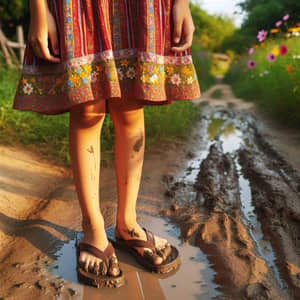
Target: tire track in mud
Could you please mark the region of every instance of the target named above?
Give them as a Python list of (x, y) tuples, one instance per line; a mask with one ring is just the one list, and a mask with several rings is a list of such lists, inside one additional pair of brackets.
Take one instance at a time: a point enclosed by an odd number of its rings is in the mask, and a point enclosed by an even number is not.
[(300, 176), (275, 150), (272, 146), (258, 131), (256, 125), (258, 121), (252, 113), (232, 108), (204, 106), (198, 126), (199, 149), (189, 154), (190, 158), (186, 171), (176, 177), (164, 178), (169, 186), (168, 194), (175, 200), (170, 210), (164, 213), (180, 226), (182, 238), (199, 247), (204, 252), (216, 271), (215, 282), (221, 286), (226, 299), (300, 299)]

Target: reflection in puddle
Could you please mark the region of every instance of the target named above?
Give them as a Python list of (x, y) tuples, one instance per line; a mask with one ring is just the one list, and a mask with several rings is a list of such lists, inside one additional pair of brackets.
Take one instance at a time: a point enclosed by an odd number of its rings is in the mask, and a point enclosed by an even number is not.
[[(138, 266), (132, 257), (117, 250), (117, 253), (127, 280), (126, 286), (118, 289), (98, 289), (91, 287), (82, 285), (78, 283), (76, 271), (76, 258), (75, 239), (63, 244), (61, 248), (57, 250), (55, 254), (57, 260), (50, 268), (51, 272), (57, 276), (61, 277), (67, 281), (74, 283), (77, 294), (73, 299), (100, 299), (96, 297), (102, 296), (106, 299), (137, 299), (154, 299), (148, 296), (156, 292), (156, 299), (181, 299), (184, 297), (187, 299), (211, 299), (216, 296), (221, 294), (217, 289), (217, 285), (213, 282), (215, 273), (206, 257), (199, 248), (183, 243), (179, 240), (180, 232), (176, 226), (169, 223), (163, 219), (144, 215), (140, 217), (142, 225), (159, 235), (167, 239), (179, 249), (182, 263), (179, 269), (172, 276), (154, 274), (146, 271)], [(82, 232), (76, 237), (80, 240), (82, 237)], [(153, 287), (156, 287), (154, 292)]]
[(221, 118), (217, 112), (210, 118), (210, 123), (208, 127), (207, 137), (210, 141), (217, 138), (222, 141), (222, 147), (224, 153), (231, 153), (239, 149), (244, 143), (243, 137), (243, 133), (241, 130), (237, 129), (231, 118), (226, 119)]
[(197, 247), (192, 246), (187, 243), (181, 243), (178, 238), (180, 234), (179, 228), (174, 225), (167, 223), (164, 224), (162, 219), (156, 219), (150, 218), (149, 223), (154, 232), (159, 232), (164, 237), (165, 237), (173, 244), (177, 247), (181, 255), (181, 259), (182, 263), (179, 269), (173, 276), (159, 280), (162, 288), (167, 299), (211, 299), (216, 296), (222, 294), (216, 290), (217, 286), (213, 281), (215, 273), (204, 253)]

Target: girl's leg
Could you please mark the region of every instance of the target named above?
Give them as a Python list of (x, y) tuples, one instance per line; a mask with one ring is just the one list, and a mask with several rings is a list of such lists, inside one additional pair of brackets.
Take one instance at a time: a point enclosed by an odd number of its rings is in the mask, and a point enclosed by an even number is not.
[[(117, 215), (116, 234), (125, 239), (139, 238), (146, 241), (146, 235), (142, 228), (137, 224), (136, 217), (136, 203), (141, 179), (144, 156), (145, 139), (144, 118), (144, 114), (143, 105), (137, 100), (113, 99), (109, 99), (108, 102), (110, 114), (112, 118), (115, 130), (115, 164), (117, 176), (118, 198), (118, 208)], [(155, 236), (156, 245), (160, 248), (164, 247), (167, 241), (164, 239)], [(161, 256), (156, 258), (155, 263), (160, 264), (162, 260)], [(144, 250), (139, 248), (138, 250), (142, 254)]]
[[(87, 102), (73, 106), (70, 110), (69, 137), (69, 150), (74, 181), (82, 214), (82, 226), (84, 233), (83, 241), (93, 245), (103, 251), (108, 246), (108, 241), (106, 236), (103, 217), (100, 211), (99, 198), (100, 157), (100, 139), (101, 131), (105, 115), (105, 100)], [(81, 251), (79, 259), (80, 263), (88, 270), (99, 271), (101, 260), (85, 251)], [(113, 275), (119, 274), (119, 269), (115, 268), (109, 272)]]

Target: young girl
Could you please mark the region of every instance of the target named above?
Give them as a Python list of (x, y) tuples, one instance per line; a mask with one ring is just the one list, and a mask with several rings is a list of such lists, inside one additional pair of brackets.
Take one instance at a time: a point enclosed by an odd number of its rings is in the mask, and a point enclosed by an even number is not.
[(85, 235), (78, 249), (78, 271), (82, 278), (91, 278), (101, 286), (112, 282), (116, 286), (124, 285), (124, 276), (121, 271), (113, 247), (107, 238), (103, 219), (99, 206), (100, 134), (106, 112), (110, 114), (115, 128), (115, 165), (117, 174), (118, 204), (115, 236), (119, 246), (133, 253), (141, 264), (157, 272), (166, 272), (179, 266), (179, 258), (177, 250), (164, 239), (143, 228), (137, 223), (136, 206), (143, 164), (145, 139), (143, 105), (169, 104), (174, 100), (188, 100), (200, 97), (200, 91), (196, 74), (189, 49), (192, 43), (194, 27), (187, 0), (30, 0), (30, 24), (22, 71), (13, 105), (14, 109), (24, 110), (53, 115), (70, 112), (69, 133), (69, 150), (74, 181), (82, 213), (82, 227)]

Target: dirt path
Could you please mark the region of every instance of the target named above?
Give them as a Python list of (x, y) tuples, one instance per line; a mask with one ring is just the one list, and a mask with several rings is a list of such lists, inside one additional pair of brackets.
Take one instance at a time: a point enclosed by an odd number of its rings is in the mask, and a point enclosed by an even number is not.
[[(21, 149), (0, 146), (0, 263), (0, 298), (7, 299), (97, 299), (102, 296), (111, 299), (237, 299), (299, 299), (300, 291), (300, 178), (299, 171), (300, 134), (278, 126), (257, 111), (252, 103), (235, 99), (227, 85), (217, 84), (202, 96), (198, 104), (203, 105), (201, 114), (187, 144), (180, 141), (163, 146), (159, 149), (146, 153), (138, 207), (141, 222), (156, 232), (166, 237), (180, 248), (183, 263), (178, 272), (169, 277), (161, 278), (145, 272), (123, 253), (119, 254), (127, 279), (127, 286), (116, 291), (105, 291), (81, 285), (77, 282), (75, 268), (75, 241), (80, 235), (80, 211), (70, 171), (56, 166), (36, 155)], [(101, 203), (107, 226), (114, 225), (117, 194), (114, 169), (112, 165), (102, 166), (100, 191)], [(221, 99), (212, 99), (215, 94)]]

